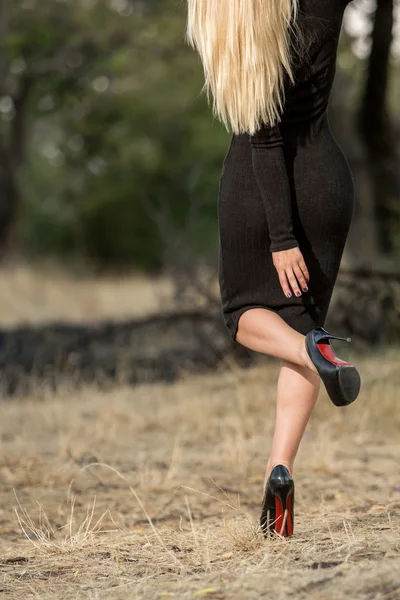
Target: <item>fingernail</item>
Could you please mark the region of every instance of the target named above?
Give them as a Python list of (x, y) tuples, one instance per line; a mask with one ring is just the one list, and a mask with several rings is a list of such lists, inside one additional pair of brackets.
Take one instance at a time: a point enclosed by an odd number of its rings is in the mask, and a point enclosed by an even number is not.
[(290, 293), (288, 293), (286, 294), (289, 299), (292, 295), (291, 293)]
[(308, 287), (306, 285), (303, 289), (303, 291), (306, 291), (304, 292), (308, 291)]
[(299, 291), (297, 292), (296, 293), (297, 298), (298, 297), (301, 296), (301, 292)]

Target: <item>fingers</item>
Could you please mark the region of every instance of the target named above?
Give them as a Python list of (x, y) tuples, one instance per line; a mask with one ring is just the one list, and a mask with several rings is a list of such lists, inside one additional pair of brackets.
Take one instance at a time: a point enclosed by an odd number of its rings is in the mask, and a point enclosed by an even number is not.
[(302, 256), (301, 257), (298, 262), (298, 265), (302, 272), (304, 277), (307, 282), (310, 280), (310, 277), (308, 269), (306, 265)]
[(287, 273), (283, 270), (278, 270), (278, 275), (281, 287), (286, 297), (290, 298), (292, 294), (289, 286), (286, 274)]
[(296, 264), (293, 269), (297, 279), (301, 287), (304, 292), (308, 290), (308, 287), (303, 273), (299, 265), (300, 264)]
[(286, 297), (290, 298), (292, 295), (292, 289), (295, 296), (300, 296), (301, 294), (296, 278), (294, 274), (293, 270), (289, 268), (285, 270), (279, 270), (278, 273), (280, 284), (284, 293)]
[(286, 271), (286, 275), (290, 285), (293, 291), (296, 296), (301, 296), (301, 291), (294, 273), (294, 270), (291, 268)]
[(282, 290), (286, 297), (290, 298), (293, 292), (299, 298), (302, 294), (301, 288), (305, 292), (309, 291), (307, 283), (310, 278), (309, 273), (302, 254), (298, 247), (285, 251), (281, 251), (273, 254), (273, 262), (277, 272)]

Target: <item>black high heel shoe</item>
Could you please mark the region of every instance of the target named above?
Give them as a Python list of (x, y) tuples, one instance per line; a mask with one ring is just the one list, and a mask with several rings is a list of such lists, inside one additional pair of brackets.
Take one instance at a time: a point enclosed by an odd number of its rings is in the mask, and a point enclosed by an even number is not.
[(284, 537), (289, 537), (293, 535), (294, 525), (294, 482), (287, 468), (283, 465), (276, 465), (272, 470), (267, 482), (262, 503), (262, 511), (260, 519), (260, 527), (265, 537), (271, 536), (274, 532)]
[(321, 327), (316, 327), (307, 333), (306, 338), (306, 349), (324, 384), (331, 400), (337, 406), (345, 406), (353, 402), (357, 397), (359, 393), (361, 384), (360, 376), (356, 368), (352, 364), (338, 358), (335, 354), (330, 344), (330, 339), (340, 340), (350, 342), (352, 338), (345, 338), (331, 334)]

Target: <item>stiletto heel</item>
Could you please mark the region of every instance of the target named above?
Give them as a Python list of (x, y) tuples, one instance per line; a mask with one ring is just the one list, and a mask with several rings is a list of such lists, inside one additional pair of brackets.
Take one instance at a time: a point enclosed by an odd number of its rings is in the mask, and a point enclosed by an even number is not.
[(328, 332), (324, 329), (321, 326), (321, 331), (322, 329), (325, 333), (326, 337), (330, 338), (328, 339), (334, 339), (349, 342), (351, 342), (351, 337), (345, 337), (337, 336)]
[(359, 393), (361, 384), (360, 376), (356, 368), (350, 363), (339, 359), (335, 354), (330, 344), (330, 339), (335, 339), (349, 342), (352, 339), (333, 335), (320, 326), (307, 333), (306, 338), (306, 350), (317, 370), (325, 386), (329, 396), (333, 403), (337, 406), (346, 406), (355, 400)]
[(262, 506), (262, 511), (260, 519), (260, 527), (265, 537), (271, 536), (275, 533), (284, 537), (292, 537), (294, 528), (294, 482), (287, 468), (283, 465), (277, 465), (272, 470), (265, 489)]

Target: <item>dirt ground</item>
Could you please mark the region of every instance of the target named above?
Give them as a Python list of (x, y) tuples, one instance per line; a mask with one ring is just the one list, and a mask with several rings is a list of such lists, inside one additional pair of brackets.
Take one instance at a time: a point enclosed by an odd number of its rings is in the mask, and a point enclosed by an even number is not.
[(52, 396), (39, 389), (31, 398), (3, 400), (0, 425), (0, 593), (4, 598), (115, 599), (245, 599), (400, 600), (400, 471), (399, 462), (400, 396), (399, 348), (393, 347), (356, 358), (363, 382), (361, 394), (353, 405), (340, 409), (333, 406), (323, 389), (299, 452), (294, 474), (296, 487), (295, 534), (292, 539), (265, 540), (258, 531), (263, 475), (272, 432), (278, 361), (262, 360), (260, 364), (244, 371), (232, 364), (209, 376), (187, 376), (174, 384), (121, 387), (103, 391), (89, 387), (71, 393), (66, 387)]

